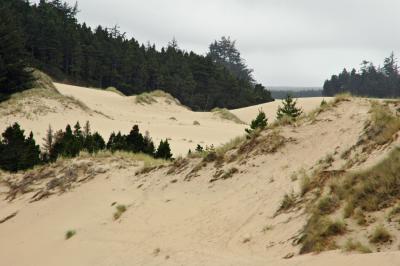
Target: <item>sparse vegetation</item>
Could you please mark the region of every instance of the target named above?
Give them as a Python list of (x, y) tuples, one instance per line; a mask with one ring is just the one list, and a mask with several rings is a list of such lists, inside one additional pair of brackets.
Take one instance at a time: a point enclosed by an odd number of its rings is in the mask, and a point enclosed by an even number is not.
[(246, 133), (248, 134), (248, 138), (256, 131), (260, 131), (266, 128), (268, 124), (268, 119), (266, 118), (266, 114), (260, 109), (258, 114), (256, 118), (255, 119), (251, 121), (250, 128), (245, 129)]
[(111, 86), (109, 87), (108, 87), (104, 90), (106, 91), (115, 93), (121, 96), (125, 96), (122, 92), (117, 89), (117, 88)]
[(113, 216), (114, 218), (114, 220), (118, 220), (122, 215), (125, 211), (126, 213), (127, 207), (124, 205), (117, 205), (116, 207), (116, 211)]
[(299, 108), (296, 107), (297, 102), (288, 94), (286, 98), (283, 101), (283, 106), (279, 106), (277, 112), (277, 120), (280, 120), (286, 117), (293, 119), (295, 119), (301, 115), (303, 111)]
[(286, 211), (291, 209), (296, 206), (297, 198), (296, 194), (292, 191), (291, 193), (286, 193), (283, 198), (280, 204), (280, 206), (278, 210), (278, 212), (282, 211)]
[(306, 225), (304, 229), (303, 234), (300, 240), (302, 246), (299, 253), (303, 254), (313, 252), (320, 252), (337, 248), (335, 241), (333, 241), (332, 237), (345, 233), (346, 229), (346, 225), (341, 221), (332, 221), (329, 217), (324, 216), (317, 212), (315, 212), (309, 220)]
[(387, 157), (376, 165), (364, 170), (347, 174), (338, 184), (338, 188), (333, 191), (340, 198), (344, 200), (353, 206), (357, 206), (366, 211), (376, 211), (390, 206), (400, 196), (400, 192), (398, 189), (398, 185), (400, 182), (400, 177), (398, 173), (400, 170), (400, 164), (398, 163), (400, 159), (400, 148), (394, 148)]
[(317, 204), (318, 211), (323, 215), (332, 213), (333, 212), (339, 207), (339, 199), (335, 196), (325, 196), (319, 200)]
[(376, 227), (370, 237), (370, 242), (376, 244), (382, 244), (387, 242), (391, 240), (392, 237), (388, 230), (382, 225), (380, 225)]
[(369, 126), (367, 126), (366, 133), (368, 139), (374, 142), (379, 145), (382, 145), (393, 141), (393, 137), (400, 129), (400, 118), (395, 114), (392, 111), (388, 106), (383, 105), (376, 101), (371, 101), (371, 111), (370, 109), (371, 116), (371, 122)]
[(371, 249), (361, 243), (362, 242), (357, 241), (353, 241), (351, 238), (347, 240), (343, 248), (344, 251), (348, 252), (357, 251), (355, 252), (366, 253), (370, 253), (372, 252)]
[(272, 225), (266, 225), (262, 228), (261, 232), (263, 233), (267, 233), (265, 232), (269, 231), (273, 230), (274, 226)]
[(219, 117), (222, 119), (232, 121), (238, 124), (245, 124), (245, 123), (227, 109), (225, 108), (215, 108), (210, 111), (214, 114), (214, 115)]
[(67, 240), (73, 237), (76, 233), (76, 231), (74, 230), (68, 230), (65, 234), (65, 239)]
[(179, 105), (181, 104), (173, 97), (168, 93), (165, 92), (161, 90), (155, 90), (151, 92), (145, 92), (140, 94), (136, 96), (135, 101), (138, 104), (146, 105), (150, 105), (154, 103), (157, 103), (157, 99), (155, 98), (165, 98), (168, 102), (169, 103), (174, 102)]

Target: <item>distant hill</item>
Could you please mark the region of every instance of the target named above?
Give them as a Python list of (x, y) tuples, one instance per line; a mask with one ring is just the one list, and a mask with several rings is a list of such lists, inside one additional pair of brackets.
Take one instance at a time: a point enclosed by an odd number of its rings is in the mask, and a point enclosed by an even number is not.
[(271, 86), (273, 87), (269, 87), (271, 94), (271, 96), (275, 99), (282, 99), (286, 97), (288, 93), (289, 94), (296, 98), (315, 97), (321, 97), (322, 95), (322, 88), (318, 87), (289, 87)]

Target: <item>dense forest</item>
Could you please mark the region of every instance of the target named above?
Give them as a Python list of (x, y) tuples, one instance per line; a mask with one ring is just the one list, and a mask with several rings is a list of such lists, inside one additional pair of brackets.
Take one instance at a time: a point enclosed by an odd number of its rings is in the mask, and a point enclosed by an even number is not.
[(397, 64), (397, 60), (393, 53), (385, 59), (382, 67), (380, 66), (376, 67), (373, 63), (366, 61), (362, 62), (360, 70), (352, 69), (351, 73), (345, 69), (338, 75), (333, 75), (330, 80), (325, 81), (323, 89), (323, 96), (332, 96), (339, 93), (348, 92), (354, 95), (370, 97), (387, 98), (391, 98), (400, 97), (400, 79), (399, 68)]
[[(0, 7), (2, 20), (0, 26), (0, 44), (6, 39), (13, 38), (18, 45), (24, 47), (25, 61), (31, 66), (50, 74), (55, 80), (75, 84), (105, 88), (113, 86), (125, 94), (130, 95), (157, 89), (161, 89), (169, 93), (194, 110), (209, 110), (215, 107), (236, 108), (271, 101), (271, 95), (262, 85), (255, 82), (251, 71), (244, 62), (235, 46), (235, 42), (226, 37), (212, 43), (208, 54), (204, 56), (182, 50), (174, 38), (167, 46), (160, 49), (149, 43), (145, 45), (121, 32), (117, 26), (110, 28), (99, 26), (93, 29), (77, 20), (78, 6), (71, 6), (59, 0), (46, 1), (42, 0), (36, 5), (26, 0), (1, 0)], [(0, 82), (11, 78), (3, 75), (9, 70), (0, 61)], [(0, 60), (8, 52), (0, 45)], [(0, 83), (0, 94), (9, 88)], [(4, 36), (13, 32), (15, 36)], [(24, 88), (21, 84), (17, 89)], [(8, 51), (13, 50), (8, 46)]]

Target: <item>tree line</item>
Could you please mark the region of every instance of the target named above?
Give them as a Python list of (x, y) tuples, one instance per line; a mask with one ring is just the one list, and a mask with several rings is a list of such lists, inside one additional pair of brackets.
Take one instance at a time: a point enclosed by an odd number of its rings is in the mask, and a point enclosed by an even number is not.
[(352, 69), (349, 73), (345, 68), (339, 75), (334, 75), (329, 79), (325, 81), (323, 89), (323, 96), (333, 96), (339, 93), (349, 92), (354, 95), (367, 97), (388, 98), (395, 98), (400, 96), (400, 75), (396, 57), (392, 54), (384, 60), (383, 66), (376, 67), (372, 62), (364, 61), (362, 62), (360, 70)]
[(18, 123), (8, 127), (2, 134), (0, 138), (0, 169), (8, 171), (14, 172), (31, 168), (37, 165), (56, 161), (58, 157), (72, 158), (77, 156), (83, 151), (93, 154), (103, 150), (110, 150), (111, 152), (122, 151), (147, 154), (155, 158), (169, 160), (173, 158), (168, 140), (161, 140), (157, 150), (148, 132), (144, 136), (140, 133), (138, 125), (134, 125), (129, 134), (124, 135), (119, 132), (117, 134), (112, 133), (107, 144), (98, 132), (91, 133), (90, 124), (88, 121), (82, 129), (78, 121), (73, 128), (69, 125), (66, 126), (65, 131), (61, 130), (54, 132), (50, 125), (43, 140), (44, 141), (43, 150), (37, 145), (32, 132), (26, 138), (23, 130)]
[[(154, 44), (141, 44), (133, 38), (128, 38), (117, 26), (110, 28), (99, 26), (93, 29), (84, 23), (78, 23), (76, 16), (78, 12), (78, 5), (71, 6), (59, 0), (42, 0), (37, 4), (33, 4), (26, 0), (1, 0), (0, 5), (0, 14), (2, 18), (0, 26), (0, 59), (10, 51), (22, 55), (18, 57), (20, 73), (22, 58), (30, 65), (43, 71), (52, 76), (55, 80), (80, 85), (104, 88), (114, 86), (127, 95), (137, 94), (157, 89), (163, 89), (194, 110), (210, 110), (215, 107), (228, 108), (237, 108), (272, 101), (270, 93), (260, 84), (256, 84), (252, 76), (252, 70), (248, 69), (235, 46), (235, 42), (223, 37), (220, 41), (216, 41), (210, 45), (210, 52), (205, 56), (181, 50), (174, 38), (167, 46), (158, 50)], [(0, 93), (14, 88), (19, 90), (23, 88), (20, 81), (26, 81), (22, 75), (6, 75), (7, 69), (0, 61)], [(8, 48), (1, 44), (6, 38), (12, 39)], [(14, 80), (19, 84), (1, 84), (2, 80)]]

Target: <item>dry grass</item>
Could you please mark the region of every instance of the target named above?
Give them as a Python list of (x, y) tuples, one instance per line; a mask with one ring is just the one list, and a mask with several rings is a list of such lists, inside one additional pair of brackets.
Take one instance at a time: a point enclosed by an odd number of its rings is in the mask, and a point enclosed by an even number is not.
[(317, 212), (314, 212), (305, 227), (300, 242), (302, 245), (300, 252), (302, 254), (313, 252), (322, 252), (322, 251), (335, 249), (338, 247), (333, 239), (334, 236), (345, 234), (346, 230), (346, 225), (341, 221), (332, 221), (329, 217), (324, 216)]
[(352, 97), (351, 93), (347, 92), (343, 92), (345, 93), (341, 93), (334, 96), (336, 97), (334, 98), (332, 103), (334, 106), (341, 102), (348, 101), (350, 101)]
[(384, 228), (383, 225), (380, 225), (375, 228), (370, 237), (370, 242), (376, 244), (381, 244), (386, 243), (390, 241), (392, 237), (388, 230)]
[(367, 137), (369, 140), (373, 140), (376, 144), (381, 145), (388, 143), (392, 141), (394, 136), (400, 129), (400, 118), (395, 114), (392, 111), (388, 106), (383, 105), (376, 101), (372, 101), (371, 104), (370, 115), (371, 113), (371, 122), (366, 131)]
[(328, 195), (330, 196), (325, 196), (320, 199), (317, 203), (317, 206), (319, 213), (323, 214), (323, 215), (332, 213), (338, 208), (340, 204), (339, 200), (336, 196), (332, 196)]
[(277, 212), (287, 211), (295, 207), (297, 202), (297, 196), (293, 191), (290, 193), (286, 193), (283, 198), (280, 204), (279, 208)]
[(117, 94), (121, 96), (125, 96), (123, 93), (114, 87), (109, 87), (105, 89), (105, 91), (112, 92)]
[(166, 102), (169, 103), (173, 102), (179, 105), (180, 105), (179, 101), (169, 94), (161, 90), (154, 90), (156, 91), (149, 92), (145, 92), (140, 94), (136, 96), (135, 101), (137, 104), (148, 105), (155, 103), (157, 103), (156, 97), (157, 98), (165, 98)]
[(361, 243), (362, 242), (357, 241), (353, 241), (351, 238), (347, 240), (343, 248), (344, 251), (348, 252), (352, 252), (354, 251), (362, 253), (370, 253), (372, 252), (371, 249)]
[(217, 116), (222, 119), (227, 120), (234, 122), (238, 124), (247, 124), (241, 120), (235, 115), (228, 110), (229, 109), (221, 108), (215, 108), (210, 111), (216, 116)]
[(121, 217), (124, 212), (126, 212), (127, 208), (125, 205), (117, 205), (116, 207), (116, 211), (113, 215), (114, 220), (118, 220)]
[(88, 112), (91, 110), (84, 103), (71, 96), (65, 96), (58, 92), (49, 76), (37, 70), (34, 70), (33, 74), (35, 78), (32, 89), (27, 90), (11, 95), (9, 99), (0, 103), (0, 115), (4, 116), (13, 115), (19, 115), (31, 119), (33, 115), (44, 115), (48, 113), (57, 111), (53, 108), (50, 108), (43, 100), (45, 99), (57, 101), (67, 108), (74, 106)]
[(377, 164), (367, 169), (358, 172), (354, 172), (346, 175), (336, 184), (336, 188), (332, 191), (341, 199), (343, 199), (351, 206), (357, 206), (365, 211), (377, 211), (391, 206), (400, 196), (400, 177), (398, 173), (400, 172), (400, 148), (397, 147), (392, 150), (387, 157)]

